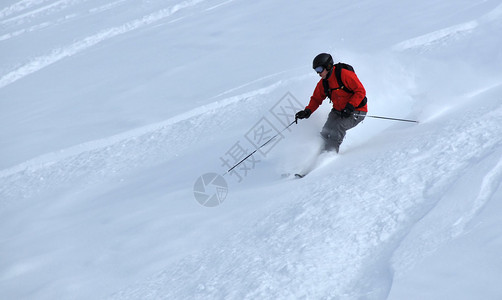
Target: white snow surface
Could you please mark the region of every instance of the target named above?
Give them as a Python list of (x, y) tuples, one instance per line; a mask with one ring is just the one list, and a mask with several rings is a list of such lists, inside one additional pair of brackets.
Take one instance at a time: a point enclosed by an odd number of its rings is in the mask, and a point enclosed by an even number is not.
[[(502, 51), (502, 4), (497, 0), (400, 1), (329, 1), (159, 0), (7, 0), (0, 7), (0, 299), (494, 299), (502, 299)], [(281, 178), (281, 174), (298, 171), (319, 146), (319, 132), (330, 110), (328, 100), (307, 120), (298, 121), (231, 173), (223, 163), (240, 145), (249, 153), (255, 149), (249, 139), (261, 123), (280, 132), (285, 126), (274, 110), (287, 100), (306, 105), (319, 77), (311, 70), (312, 57), (321, 52), (331, 52), (336, 60), (352, 64), (367, 90), (370, 115), (415, 119), (419, 124), (369, 118), (348, 133), (338, 155), (326, 158), (304, 179)], [(198, 204), (195, 192), (197, 178), (208, 173), (222, 174), (228, 186), (223, 202), (213, 208)]]

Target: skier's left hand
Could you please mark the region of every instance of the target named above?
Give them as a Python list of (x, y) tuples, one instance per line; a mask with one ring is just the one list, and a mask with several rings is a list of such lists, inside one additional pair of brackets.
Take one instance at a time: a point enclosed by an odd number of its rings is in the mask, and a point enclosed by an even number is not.
[(346, 118), (350, 117), (353, 113), (355, 109), (353, 105), (349, 103), (347, 103), (345, 107), (341, 112), (341, 116), (342, 118)]

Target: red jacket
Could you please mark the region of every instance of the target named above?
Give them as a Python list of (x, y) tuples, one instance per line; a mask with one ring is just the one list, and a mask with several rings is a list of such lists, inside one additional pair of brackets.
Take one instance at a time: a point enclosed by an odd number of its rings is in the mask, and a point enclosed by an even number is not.
[[(328, 81), (330, 89), (332, 89), (331, 94), (331, 99), (334, 109), (340, 111), (344, 109), (347, 103), (353, 104), (357, 111), (362, 111), (367, 112), (367, 105), (357, 108), (366, 95), (366, 92), (364, 87), (354, 72), (342, 68), (341, 73), (341, 78), (346, 87), (354, 92), (353, 94), (342, 90), (336, 90), (339, 86), (335, 74), (335, 66), (329, 74)], [(309, 109), (313, 112), (320, 106), (327, 96), (324, 90), (323, 84), (321, 79), (316, 86), (314, 92), (306, 109)]]

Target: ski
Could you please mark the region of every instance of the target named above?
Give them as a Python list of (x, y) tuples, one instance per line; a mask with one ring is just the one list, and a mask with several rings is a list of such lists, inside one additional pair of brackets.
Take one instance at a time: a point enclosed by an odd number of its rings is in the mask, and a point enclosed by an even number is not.
[(306, 176), (308, 174), (304, 173), (282, 173), (281, 176), (282, 179), (289, 179), (302, 178)]
[(336, 154), (319, 150), (319, 151), (314, 153), (307, 161), (303, 168), (295, 173), (282, 173), (280, 177), (284, 179), (288, 178), (299, 179), (303, 178), (309, 174), (316, 169), (324, 166), (328, 164), (338, 156)]
[(333, 156), (333, 153), (325, 152), (320, 152), (315, 155), (313, 159), (311, 159), (307, 165), (299, 172), (294, 174), (295, 178), (302, 179), (313, 171), (330, 163), (332, 160), (338, 156)]
[(282, 173), (281, 176), (282, 179), (299, 179), (304, 177), (309, 173)]

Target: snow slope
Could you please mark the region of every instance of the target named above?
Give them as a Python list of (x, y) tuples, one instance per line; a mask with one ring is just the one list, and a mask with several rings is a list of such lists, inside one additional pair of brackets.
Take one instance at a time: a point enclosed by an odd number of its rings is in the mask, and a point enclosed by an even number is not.
[[(0, 7), (0, 115), (0, 299), (110, 298), (115, 299), (244, 299), (446, 299), (501, 299), (502, 293), (497, 281), (502, 271), (500, 210), (502, 171), (502, 54), (502, 5), (497, 1), (414, 1), (311, 2), (211, 0), (169, 1), (24, 0), (7, 2)], [(263, 120), (282, 130), (283, 125), (272, 112), (284, 98), (306, 104), (318, 77), (310, 68), (311, 57), (322, 51), (331, 51), (337, 60), (351, 62), (367, 89), (371, 114), (421, 120), (419, 125), (368, 119), (350, 131), (338, 157), (330, 160), (302, 180), (281, 179), (281, 173), (297, 171), (318, 142), (318, 133), (330, 108), (326, 102), (311, 118), (291, 127), (265, 156), (259, 151), (253, 158), (257, 165), (241, 178), (227, 173), (228, 195), (222, 204), (211, 209), (200, 205), (193, 196), (195, 179), (208, 172), (226, 173), (221, 159), (238, 143), (250, 147), (246, 137)]]

